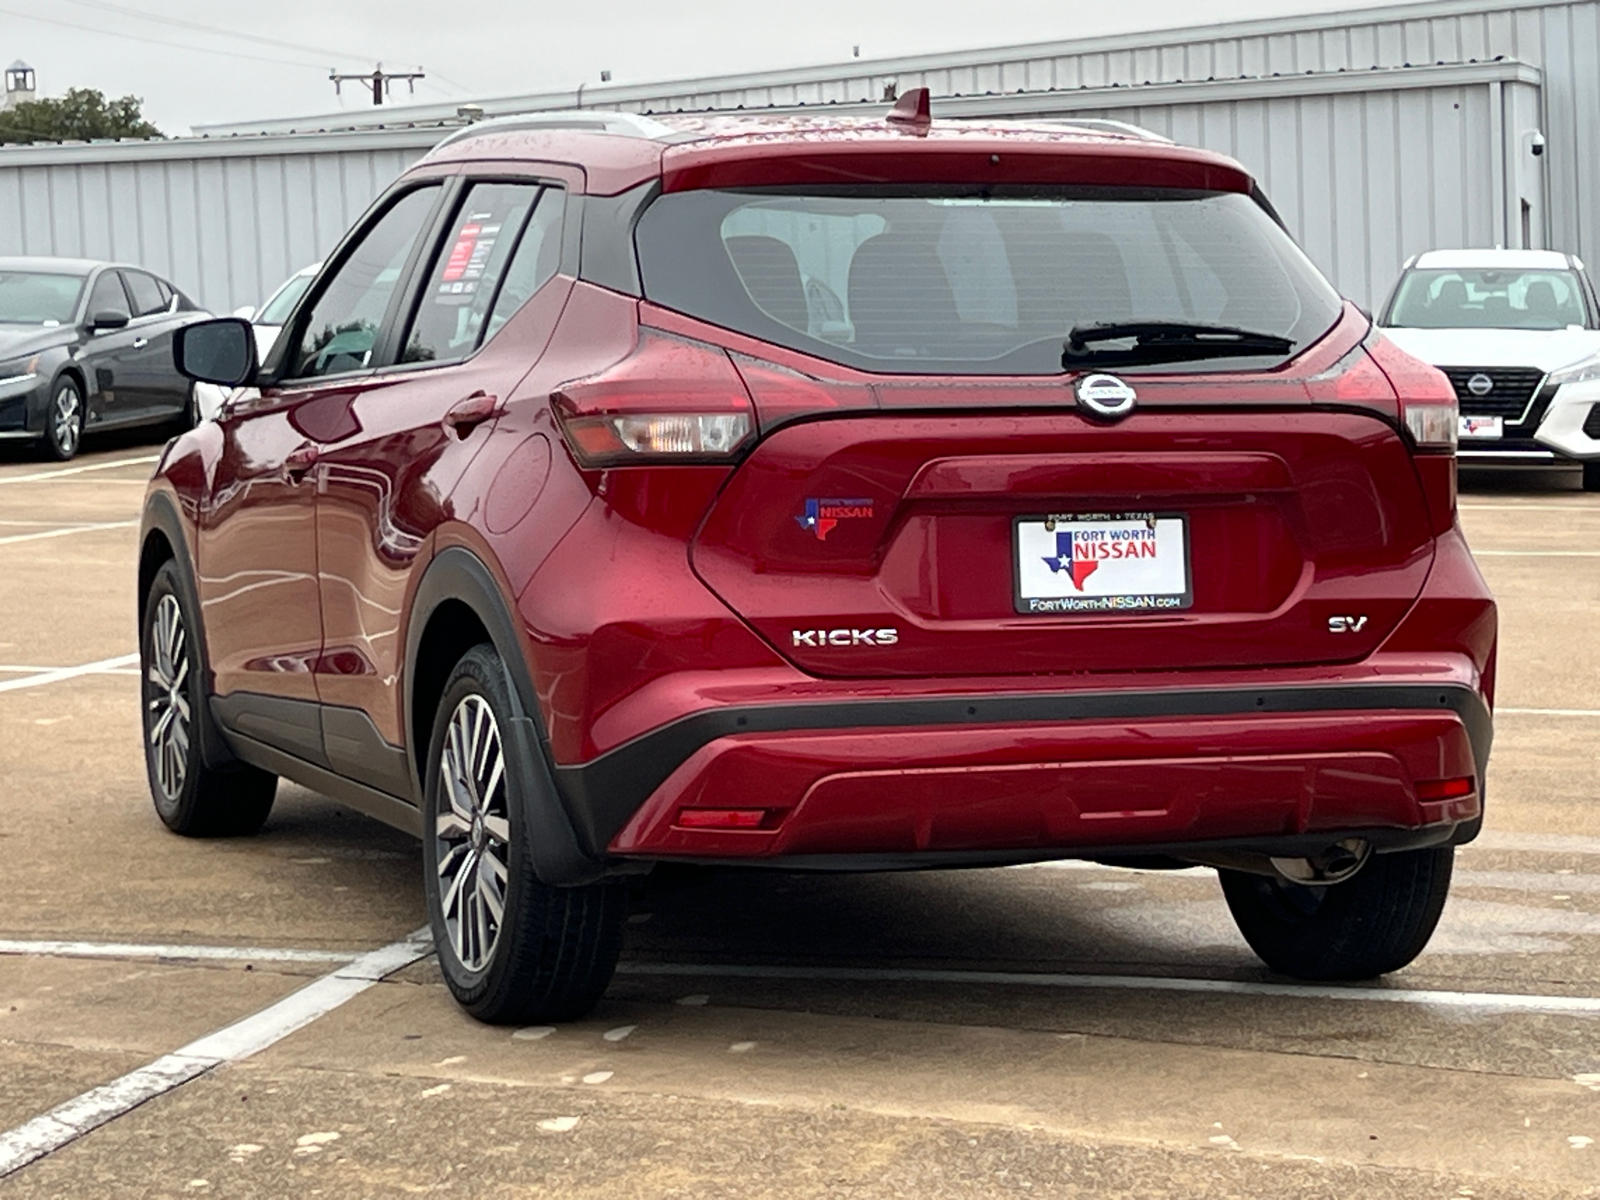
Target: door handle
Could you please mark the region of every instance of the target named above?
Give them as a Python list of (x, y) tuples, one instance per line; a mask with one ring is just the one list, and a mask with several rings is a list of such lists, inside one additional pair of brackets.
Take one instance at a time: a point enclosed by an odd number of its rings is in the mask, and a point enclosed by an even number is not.
[(463, 439), (477, 426), (498, 416), (500, 411), (500, 403), (498, 397), (479, 391), (459, 401), (448, 410), (444, 417), (444, 424)]
[(304, 444), (289, 453), (285, 459), (285, 471), (291, 482), (298, 483), (309, 473), (319, 460), (320, 453), (316, 445)]
[(148, 344), (149, 339), (145, 337), (138, 337), (132, 343), (132, 349), (140, 349), (144, 347)]

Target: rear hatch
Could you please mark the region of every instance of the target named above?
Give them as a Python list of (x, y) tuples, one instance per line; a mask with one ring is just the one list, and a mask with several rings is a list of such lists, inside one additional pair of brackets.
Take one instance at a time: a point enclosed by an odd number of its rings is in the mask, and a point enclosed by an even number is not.
[[(1152, 147), (1150, 171), (1138, 171), (1139, 147), (1047, 147), (1024, 166), (1000, 144), (970, 146), (972, 160), (920, 143), (843, 163), (811, 162), (785, 183), (780, 161), (679, 171), (636, 226), (646, 324), (723, 347), (739, 372), (760, 430), (700, 527), (690, 552), (698, 576), (783, 655), (807, 672), (834, 677), (1026, 675), (1274, 666), (1357, 660), (1375, 649), (1419, 594), (1431, 562), (1435, 522), (1405, 434), (1396, 393), (1361, 342), (1368, 324), (1343, 304), (1260, 203), (1238, 165), (1189, 151)], [(950, 182), (992, 170), (1038, 171), (1043, 182)], [(935, 181), (917, 179), (917, 156), (938, 165)]]
[[(1309, 410), (1305, 412), (1155, 409), (1105, 429), (1071, 413), (964, 412), (836, 418), (796, 423), (767, 437), (724, 489), (694, 542), (692, 563), (703, 580), (783, 655), (808, 672), (830, 676), (1035, 674), (1310, 664), (1361, 658), (1382, 642), (1420, 591), (1431, 562), (1432, 534), (1409, 451), (1397, 433), (1374, 414)], [(1095, 541), (1148, 546), (1151, 521), (1181, 576), (1150, 588), (1115, 556), (1138, 551), (1094, 548)], [(1027, 610), (1030, 590), (1078, 599), (1082, 607)], [(1051, 534), (1074, 540), (1070, 564), (1049, 564)]]

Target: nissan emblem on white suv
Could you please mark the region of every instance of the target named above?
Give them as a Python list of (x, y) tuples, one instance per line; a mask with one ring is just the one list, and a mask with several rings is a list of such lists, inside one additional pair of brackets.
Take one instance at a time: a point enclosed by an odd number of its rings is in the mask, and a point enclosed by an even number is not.
[(1119, 420), (1132, 412), (1136, 401), (1136, 393), (1133, 387), (1119, 378), (1106, 374), (1092, 374), (1084, 377), (1077, 383), (1076, 396), (1079, 407), (1090, 416), (1102, 420)]
[(1492, 377), (1484, 373), (1480, 372), (1472, 375), (1467, 382), (1467, 389), (1475, 397), (1484, 397), (1493, 390), (1494, 385)]

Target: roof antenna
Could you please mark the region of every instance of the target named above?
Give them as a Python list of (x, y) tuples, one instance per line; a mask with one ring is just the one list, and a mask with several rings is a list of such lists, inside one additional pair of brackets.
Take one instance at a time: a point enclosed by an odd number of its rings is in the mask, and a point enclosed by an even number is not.
[(886, 118), (890, 124), (907, 128), (908, 132), (925, 134), (931, 124), (930, 91), (926, 86), (906, 90), (901, 94)]

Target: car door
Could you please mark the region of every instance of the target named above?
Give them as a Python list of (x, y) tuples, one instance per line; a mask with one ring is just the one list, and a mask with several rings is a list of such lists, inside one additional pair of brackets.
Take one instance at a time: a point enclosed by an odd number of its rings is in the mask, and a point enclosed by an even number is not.
[(315, 668), (323, 645), (317, 571), (316, 502), (318, 446), (348, 430), (354, 401), (372, 383), (372, 355), (403, 293), (402, 284), (434, 215), (442, 187), (433, 180), (386, 197), (334, 256), (274, 362), (268, 362), (260, 391), (244, 391), (219, 416), (222, 443), (207, 511), (200, 513), (200, 591), (220, 718), (234, 733), (253, 737), (311, 762), (324, 765)]
[[(567, 191), (550, 179), (503, 177), (464, 180), (417, 283), (404, 333), (388, 351), (392, 360), (352, 402), (348, 431), (321, 447), (318, 528), (324, 648), (318, 677), (328, 755), (336, 770), (391, 793), (407, 793), (401, 688), (403, 615), (411, 577), (429, 535), (457, 516), (450, 498), (465, 469), (486, 443), (500, 404), (527, 372), (544, 346), (541, 337), (492, 340), (506, 320), (549, 282), (560, 265)], [(563, 297), (542, 297), (551, 311), (541, 333), (547, 338)]]
[[(77, 355), (87, 383), (85, 423), (88, 428), (117, 425), (136, 419), (141, 404), (129, 378), (129, 359), (134, 354), (133, 343), (141, 335), (131, 327), (132, 310), (118, 271), (106, 267), (95, 276), (89, 287), (82, 325), (84, 332), (82, 346)], [(105, 326), (96, 322), (107, 315), (119, 319), (120, 325)]]
[(134, 335), (123, 358), (123, 387), (141, 421), (160, 421), (174, 419), (186, 410), (190, 388), (189, 381), (176, 370), (172, 350), (173, 331), (189, 317), (172, 312), (170, 291), (165, 297), (157, 280), (147, 272), (122, 268), (120, 272), (132, 309), (132, 319), (128, 328)]

